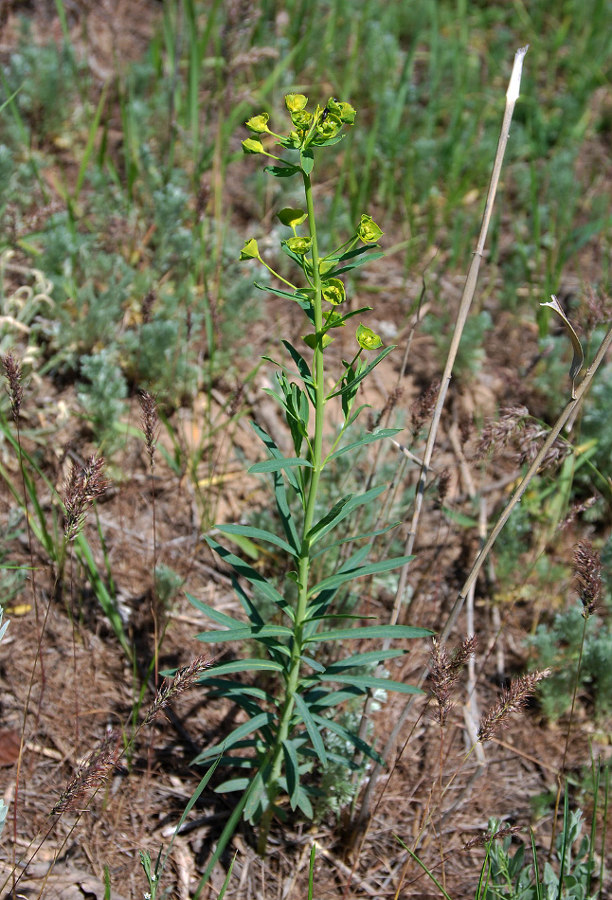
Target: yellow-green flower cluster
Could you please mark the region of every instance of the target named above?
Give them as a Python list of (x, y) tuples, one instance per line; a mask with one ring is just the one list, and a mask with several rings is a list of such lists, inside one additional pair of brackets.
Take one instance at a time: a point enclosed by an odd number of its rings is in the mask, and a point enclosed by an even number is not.
[[(244, 124), (256, 135), (271, 134), (278, 138), (281, 145), (289, 149), (305, 150), (309, 146), (321, 146), (339, 137), (343, 126), (353, 124), (356, 114), (354, 109), (349, 103), (330, 98), (324, 108), (317, 106), (313, 112), (307, 109), (308, 99), (304, 94), (290, 93), (285, 96), (285, 105), (290, 116), (292, 127), (288, 134), (284, 136), (273, 133), (268, 126), (269, 114), (264, 112), (252, 117)], [(242, 143), (245, 153), (262, 153), (269, 156), (260, 140), (250, 138)]]

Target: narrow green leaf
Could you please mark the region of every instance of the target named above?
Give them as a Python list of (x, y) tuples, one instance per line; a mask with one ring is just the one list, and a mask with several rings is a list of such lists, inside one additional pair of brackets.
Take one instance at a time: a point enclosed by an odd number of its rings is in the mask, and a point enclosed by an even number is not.
[(257, 463), (249, 467), (248, 471), (250, 474), (274, 472), (303, 466), (313, 468), (312, 463), (305, 459), (301, 458), (276, 458)]
[(297, 302), (303, 309), (310, 309), (312, 305), (310, 300), (298, 291), (291, 293), (272, 287), (268, 285), (264, 285), (254, 282), (254, 286), (259, 290)]
[(347, 702), (355, 700), (356, 697), (361, 697), (366, 693), (365, 689), (347, 685), (343, 690), (331, 691), (326, 687), (319, 690), (315, 688), (310, 689), (307, 694), (308, 699), (311, 709), (315, 709), (320, 710), (337, 706), (342, 705)]
[(236, 524), (231, 524), (227, 525), (216, 526), (220, 532), (232, 535), (243, 535), (255, 541), (259, 540), (268, 542), (278, 547), (290, 555), (297, 556), (295, 549), (289, 545), (286, 541), (273, 533), (266, 530), (250, 526), (244, 526)]
[(213, 643), (230, 641), (257, 640), (264, 638), (275, 638), (279, 637), (290, 638), (293, 636), (292, 630), (284, 626), (276, 625), (261, 626), (263, 627), (247, 626), (225, 630), (219, 630), (200, 633), (196, 636), (198, 640), (209, 643)]
[[(271, 458), (276, 459), (283, 459), (284, 456), (276, 444), (263, 429), (259, 427), (256, 423), (251, 422), (253, 429), (265, 446), (269, 453)], [(286, 477), (289, 483), (299, 496), (302, 496), (302, 489), (300, 483), (291, 468), (285, 470)], [(279, 472), (273, 472), (274, 478), (282, 480)], [(296, 538), (295, 546), (297, 550), (300, 545), (300, 541)], [(289, 543), (293, 542), (288, 535)], [(275, 483), (274, 481), (276, 494), (276, 480)]]
[(352, 493), (338, 500), (334, 505), (322, 519), (321, 519), (311, 528), (306, 537), (311, 543), (315, 541), (318, 534), (329, 525), (336, 520), (346, 505), (352, 498)]
[(377, 432), (367, 433), (360, 439), (342, 447), (333, 453), (326, 459), (326, 464), (344, 454), (360, 447), (387, 438), (392, 437), (402, 431), (402, 429), (388, 428), (390, 429), (381, 429)]
[(214, 789), (214, 793), (228, 793), (240, 790), (245, 790), (249, 785), (252, 779), (243, 777), (242, 778), (236, 778), (227, 780)]
[(296, 694), (294, 698), (296, 708), (301, 717), (314, 749), (323, 767), (327, 767), (327, 756), (323, 740), (318, 728), (311, 714), (307, 704), (300, 694)]
[(313, 717), (316, 723), (325, 728), (335, 733), (345, 740), (353, 744), (358, 750), (382, 765), (385, 765), (384, 761), (380, 755), (367, 743), (332, 719), (325, 718), (314, 713)]
[(254, 786), (252, 791), (249, 795), (247, 802), (244, 809), (244, 816), (245, 820), (252, 824), (256, 824), (256, 817), (259, 818), (257, 814), (260, 806), (262, 812), (268, 807), (269, 803), (267, 795), (266, 786), (261, 771), (258, 771), (255, 776), (252, 782)]
[(363, 666), (404, 655), (407, 652), (403, 649), (390, 649), (388, 650), (379, 650), (369, 651), (352, 655), (344, 659), (338, 661), (328, 666), (325, 670), (325, 675), (332, 677), (333, 674), (347, 668), (353, 668)]
[[(253, 685), (248, 685), (226, 679), (215, 677), (218, 673), (218, 669), (214, 669), (214, 675), (210, 676), (206, 675), (206, 687), (214, 689), (215, 694), (230, 696), (238, 692), (261, 701), (274, 705), (276, 701), (271, 695), (262, 689)], [(236, 671), (243, 672), (245, 668), (237, 668), (231, 671)], [(238, 660), (233, 662), (244, 664), (247, 660)], [(254, 662), (269, 662), (266, 660), (260, 660), (258, 659)], [(260, 667), (255, 665), (253, 671)]]
[[(362, 245), (349, 251), (347, 251), (341, 254), (335, 253), (326, 256), (322, 262), (329, 263), (336, 266), (339, 263), (352, 260), (367, 253), (371, 249), (372, 245)], [(327, 278), (327, 270), (324, 273)]]
[(83, 532), (79, 532), (75, 540), (75, 545), (77, 549), (77, 555), (83, 564), (83, 561), (88, 571), (92, 589), (111, 624), (118, 640), (124, 650), (128, 659), (132, 660), (134, 651), (128, 640), (115, 598), (112, 597), (99, 570), (89, 544)]
[(336, 588), (342, 584), (355, 578), (377, 574), (399, 568), (410, 562), (415, 556), (404, 556), (390, 559), (384, 559), (377, 562), (355, 568), (345, 571), (341, 571), (324, 579), (309, 590), (308, 595), (309, 597), (319, 593), (320, 591), (331, 588)]
[(315, 553), (311, 555), (311, 560), (320, 556), (335, 547), (348, 543), (353, 543), (362, 540), (374, 538), (385, 534), (401, 525), (401, 520), (390, 524), (383, 528), (372, 531), (349, 536), (338, 540), (320, 549)]
[[(412, 685), (383, 678), (379, 678), (367, 675), (360, 676), (335, 673), (330, 673), (329, 679), (342, 684), (352, 685), (359, 688), (370, 689), (375, 689), (380, 688), (400, 693), (413, 694), (420, 694), (424, 692), (421, 689)], [(324, 675), (320, 680), (328, 680)]]
[(244, 737), (256, 731), (266, 725), (272, 724), (275, 718), (271, 713), (264, 712), (235, 728), (224, 740), (208, 748), (197, 756), (191, 763), (197, 765), (205, 759), (218, 752), (224, 752), (234, 745)]
[(434, 633), (428, 629), (412, 626), (396, 625), (379, 625), (375, 626), (365, 626), (356, 628), (336, 629), (325, 632), (320, 632), (306, 639), (308, 643), (352, 639), (377, 638), (388, 639), (411, 639), (423, 637), (429, 637)]
[(326, 397), (326, 401), (334, 397), (350, 393), (386, 356), (395, 349), (395, 345), (390, 345), (382, 350), (380, 354), (368, 365), (352, 380)]
[(312, 821), (314, 818), (314, 813), (312, 805), (303, 787), (299, 785), (296, 792), (294, 809), (297, 807), (301, 809), (308, 821)]
[(212, 607), (206, 604), (186, 591), (185, 595), (191, 604), (205, 613), (210, 618), (218, 624), (232, 628), (236, 627), (245, 628), (245, 623), (238, 620), (216, 610)]
[(287, 786), (287, 792), (289, 795), (291, 808), (295, 810), (300, 787), (299, 768), (297, 753), (294, 744), (291, 740), (284, 740), (282, 743), (283, 752), (285, 760), (285, 766)]
[(251, 566), (222, 546), (210, 536), (204, 536), (209, 545), (226, 563), (232, 567), (237, 574), (243, 577), (252, 584), (266, 597), (282, 609), (287, 605), (285, 600), (263, 575), (258, 572)]
[(281, 166), (272, 165), (264, 167), (263, 171), (270, 174), (274, 177), (281, 178), (290, 177), (300, 172), (301, 171), (299, 167), (291, 165)]
[(206, 671), (200, 682), (204, 683), (209, 677), (213, 678), (222, 674), (226, 674), (235, 672), (258, 671), (283, 671), (283, 666), (273, 660), (256, 658), (244, 658), (239, 660), (235, 660), (212, 667)]
[(382, 251), (371, 253), (369, 256), (354, 260), (354, 261), (345, 265), (338, 267), (328, 274), (326, 272), (326, 277), (337, 277), (337, 276), (369, 262), (381, 258), (385, 255)]
[(307, 387), (312, 386), (314, 384), (311, 372), (307, 362), (295, 347), (287, 340), (282, 340), (283, 345), (291, 356), (297, 367), (300, 376)]
[(372, 488), (362, 494), (351, 496), (336, 517), (318, 531), (314, 537), (313, 544), (335, 527), (341, 521), (349, 515), (349, 514), (360, 506), (371, 502), (387, 490), (387, 485)]

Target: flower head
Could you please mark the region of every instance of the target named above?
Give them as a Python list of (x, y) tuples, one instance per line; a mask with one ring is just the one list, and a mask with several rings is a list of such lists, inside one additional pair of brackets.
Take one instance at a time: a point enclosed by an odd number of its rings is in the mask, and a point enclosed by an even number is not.
[(337, 278), (332, 278), (322, 284), (322, 291), (323, 299), (335, 306), (343, 303), (346, 298), (345, 288), (343, 282)]
[(330, 98), (327, 104), (327, 109), (332, 113), (338, 117), (343, 124), (353, 124), (355, 119), (356, 111), (349, 103), (335, 100), (334, 98)]
[(251, 259), (259, 259), (260, 255), (256, 239), (250, 239), (245, 242), (239, 257), (240, 261)]
[(270, 116), (266, 113), (262, 113), (253, 117), (252, 117), (246, 121), (245, 126), (255, 133), (269, 133), (269, 129), (267, 124)]
[(283, 242), (289, 250), (299, 256), (304, 256), (310, 251), (312, 243), (312, 239), (303, 237), (296, 237), (286, 240), (288, 241)]
[(302, 94), (298, 94), (290, 93), (285, 96), (285, 103), (287, 110), (291, 113), (302, 111), (306, 106), (308, 102), (308, 98)]
[(357, 236), (365, 243), (376, 243), (384, 233), (373, 220), (371, 216), (363, 214), (357, 229)]
[(250, 138), (243, 141), (242, 142), (243, 151), (247, 154), (261, 154), (265, 153), (263, 145), (260, 141), (254, 138)]
[(380, 348), (382, 345), (382, 340), (376, 332), (360, 323), (356, 333), (356, 337), (360, 347), (366, 350), (374, 350)]

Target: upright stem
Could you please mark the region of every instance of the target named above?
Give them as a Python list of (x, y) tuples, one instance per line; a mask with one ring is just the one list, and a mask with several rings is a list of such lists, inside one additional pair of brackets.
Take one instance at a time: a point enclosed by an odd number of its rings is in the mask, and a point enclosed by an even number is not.
[(258, 851), (261, 855), (265, 853), (269, 831), (274, 813), (273, 803), (278, 790), (278, 781), (281, 775), (283, 758), (283, 743), (288, 739), (300, 677), (304, 626), (306, 622), (310, 569), (310, 540), (308, 536), (313, 524), (319, 482), (323, 464), (323, 438), (325, 403), (324, 365), (322, 339), (323, 322), (321, 282), (319, 268), (319, 257), (314, 206), (310, 176), (303, 172), (304, 187), (307, 205), (309, 229), (312, 243), (313, 281), (315, 292), (313, 305), (316, 339), (313, 364), (313, 375), (315, 399), (315, 416), (311, 463), (310, 478), (304, 500), (304, 516), (298, 568), (298, 594), (290, 665), (281, 717), (273, 752), (269, 782), (268, 806), (262, 818), (258, 839)]

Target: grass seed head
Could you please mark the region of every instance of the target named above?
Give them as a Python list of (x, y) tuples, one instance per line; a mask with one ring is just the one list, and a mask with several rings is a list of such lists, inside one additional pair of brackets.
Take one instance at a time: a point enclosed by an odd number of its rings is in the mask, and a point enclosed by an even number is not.
[(22, 374), (21, 363), (11, 352), (2, 358), (3, 370), (8, 383), (8, 393), (11, 404), (11, 411), (14, 421), (18, 422), (23, 397)]
[(503, 690), (497, 703), (482, 718), (478, 733), (478, 740), (484, 742), (492, 739), (499, 729), (506, 726), (511, 715), (525, 707), (529, 698), (534, 694), (538, 683), (550, 674), (551, 670), (547, 669), (531, 672), (513, 679), (509, 687)]
[(580, 598), (583, 608), (583, 614), (585, 618), (589, 618), (597, 607), (600, 600), (602, 591), (601, 564), (600, 556), (589, 541), (579, 541), (575, 548), (573, 562), (574, 573)]
[(108, 483), (103, 475), (104, 458), (92, 455), (83, 467), (78, 467), (73, 462), (65, 484), (64, 495), (64, 508), (65, 512), (64, 533), (67, 540), (72, 541), (77, 536), (81, 529), (87, 512), (96, 499), (101, 496), (108, 487)]

